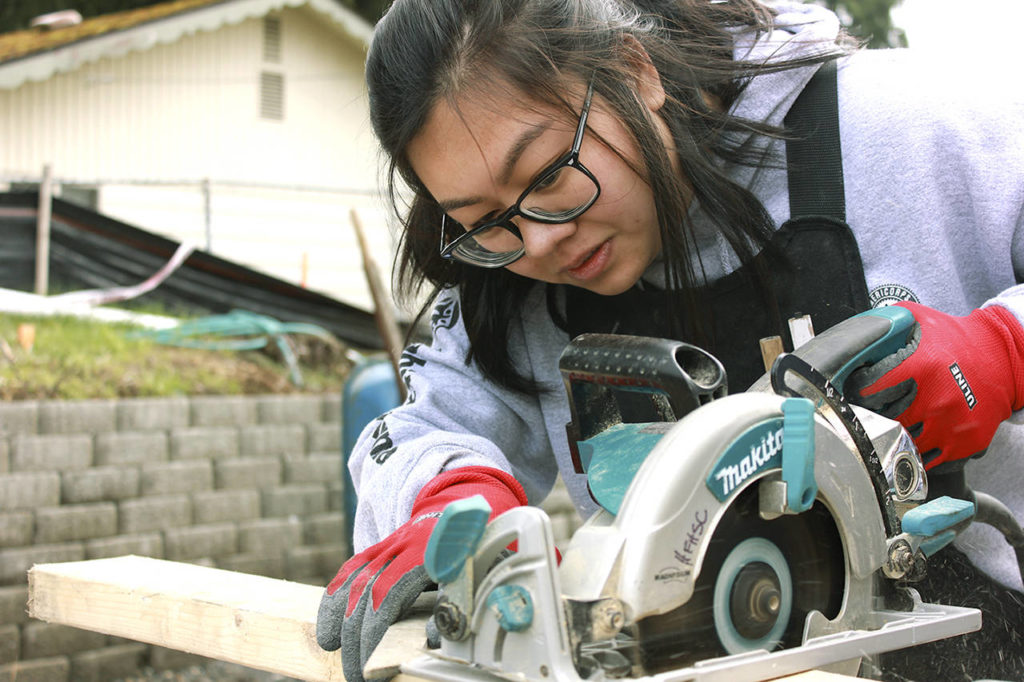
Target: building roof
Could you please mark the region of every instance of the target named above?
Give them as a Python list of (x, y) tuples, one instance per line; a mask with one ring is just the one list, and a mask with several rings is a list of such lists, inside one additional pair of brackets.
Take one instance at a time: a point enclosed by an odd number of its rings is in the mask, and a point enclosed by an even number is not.
[[(142, 303), (157, 303), (168, 309), (221, 315), (237, 308), (287, 322), (303, 322), (318, 325), (351, 345), (365, 349), (382, 349), (384, 343), (371, 312), (203, 251), (193, 251), (172, 274), (156, 288), (135, 300)], [(51, 285), (66, 290), (107, 288), (138, 284), (141, 273), (155, 273), (169, 261), (180, 246), (178, 242), (80, 206), (52, 197), (50, 268)], [(0, 288), (28, 291), (33, 285), (38, 192), (0, 193), (0, 231), (5, 235), (0, 245)]]
[(57, 73), (66, 72), (105, 57), (114, 57), (177, 41), (182, 37), (200, 31), (210, 31), (288, 7), (307, 6), (329, 18), (341, 32), (365, 49), (372, 34), (372, 25), (336, 0), (170, 0), (156, 5), (93, 17), (73, 26), (53, 29), (29, 29), (0, 34), (0, 89), (13, 89), (25, 82), (45, 80)]

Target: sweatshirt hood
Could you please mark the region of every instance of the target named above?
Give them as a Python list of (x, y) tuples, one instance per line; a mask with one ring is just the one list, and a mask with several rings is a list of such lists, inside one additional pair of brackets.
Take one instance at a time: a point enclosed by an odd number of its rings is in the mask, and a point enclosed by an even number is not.
[[(778, 2), (768, 4), (776, 13), (772, 30), (759, 36), (741, 34), (737, 36), (733, 59), (756, 65), (770, 64), (792, 59), (834, 53), (838, 51), (835, 42), (840, 32), (840, 24), (836, 14), (818, 5), (798, 2)], [(813, 66), (763, 74), (753, 78), (732, 107), (732, 113), (743, 118), (780, 125), (795, 100), (819, 66)]]
[[(747, 62), (754, 66), (799, 58), (838, 53), (840, 49), (835, 42), (840, 33), (840, 22), (834, 13), (821, 6), (792, 1), (768, 2), (776, 14), (771, 31), (757, 35), (750, 33), (737, 33), (734, 60)], [(813, 65), (757, 75), (748, 84), (731, 108), (731, 113), (739, 117), (780, 126), (798, 96), (821, 65)], [(694, 268), (707, 281), (712, 281), (734, 270), (740, 264), (737, 257), (716, 226), (703, 214), (696, 199), (690, 209), (691, 223), (696, 248)], [(763, 169), (729, 164), (729, 173), (735, 182), (752, 189), (758, 184), (765, 181)], [(660, 258), (644, 272), (643, 280), (659, 287), (665, 287), (663, 264)], [(778, 151), (785, 150), (778, 141), (764, 140), (766, 144)], [(777, 182), (779, 173), (774, 173)]]

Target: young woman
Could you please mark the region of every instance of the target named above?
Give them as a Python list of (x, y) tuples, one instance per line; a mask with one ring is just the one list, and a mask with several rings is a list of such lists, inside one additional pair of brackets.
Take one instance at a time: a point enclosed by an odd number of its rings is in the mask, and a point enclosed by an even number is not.
[[(357, 552), (326, 590), (318, 622), (318, 640), (325, 649), (342, 648), (347, 678), (353, 682), (386, 628), (429, 583), (422, 566), (425, 544), (440, 512), (450, 500), (483, 493), (496, 513), (542, 500), (560, 473), (583, 516), (595, 510), (583, 477), (574, 471), (564, 433), (569, 414), (557, 362), (569, 339), (582, 331), (613, 331), (683, 339), (706, 348), (724, 360), (733, 393), (744, 389), (759, 375), (757, 338), (779, 332), (790, 313), (809, 311), (818, 331), (872, 305), (908, 304), (920, 326), (913, 346), (863, 373), (857, 386), (865, 405), (899, 419), (910, 429), (929, 465), (957, 466), (989, 445), (997, 426), (1024, 402), (1024, 289), (1015, 288), (1024, 273), (1024, 97), (1001, 81), (984, 87), (984, 72), (969, 71), (953, 58), (944, 66), (906, 51), (856, 51), (832, 14), (814, 5), (731, 0), (397, 0), (377, 28), (367, 64), (372, 123), (390, 162), (392, 198), (404, 207), (400, 273), (409, 289), (425, 282), (436, 288), (431, 343), (409, 346), (401, 363), (409, 400), (367, 427), (349, 462), (360, 500), (354, 528)], [(815, 73), (835, 68), (837, 85), (818, 86), (838, 95), (838, 122), (786, 118)], [(827, 188), (824, 207), (789, 189), (795, 171)], [(835, 139), (807, 155), (787, 158), (787, 143), (814, 136), (830, 129)], [(974, 391), (972, 404), (949, 373), (955, 363)], [(841, 172), (818, 167), (841, 148)]]

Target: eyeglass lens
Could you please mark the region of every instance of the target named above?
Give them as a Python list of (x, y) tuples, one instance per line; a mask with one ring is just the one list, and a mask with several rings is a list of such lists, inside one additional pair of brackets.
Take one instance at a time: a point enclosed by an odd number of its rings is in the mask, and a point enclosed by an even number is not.
[[(573, 219), (593, 202), (598, 192), (597, 184), (586, 174), (573, 166), (561, 166), (542, 178), (532, 190), (522, 198), (518, 211), (528, 219), (534, 219), (547, 223), (566, 222)], [(474, 252), (482, 250), (492, 254), (516, 252), (523, 248), (523, 243), (518, 235), (500, 225), (495, 226), (474, 235), (460, 244), (456, 251), (458, 255), (472, 257)]]

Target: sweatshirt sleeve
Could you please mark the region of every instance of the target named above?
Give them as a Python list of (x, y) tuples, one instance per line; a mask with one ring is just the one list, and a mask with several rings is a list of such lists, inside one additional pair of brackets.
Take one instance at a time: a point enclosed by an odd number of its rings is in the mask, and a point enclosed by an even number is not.
[[(405, 403), (369, 423), (363, 430), (347, 462), (358, 497), (353, 537), (356, 552), (381, 540), (409, 519), (414, 498), (425, 484), (443, 471), (470, 465), (494, 467), (514, 475), (523, 485), (532, 504), (540, 501), (554, 483), (547, 469), (530, 466), (529, 462), (554, 458), (542, 422), (539, 399), (503, 389), (484, 379), (475, 363), (466, 363), (468, 344), (457, 293), (445, 290), (438, 298), (431, 318), (432, 336), (430, 344), (413, 344), (403, 351), (399, 372), (409, 391)], [(510, 353), (523, 356), (523, 340), (514, 337), (509, 340)]]
[[(1017, 210), (1017, 217), (1013, 232), (1010, 248), (1010, 257), (1014, 279), (1018, 283), (987, 300), (982, 307), (997, 305), (1004, 307), (1013, 313), (1019, 323), (1024, 327), (1024, 200), (1014, 206)], [(1024, 185), (1024, 162), (1022, 162), (1020, 176), (1022, 185)]]

